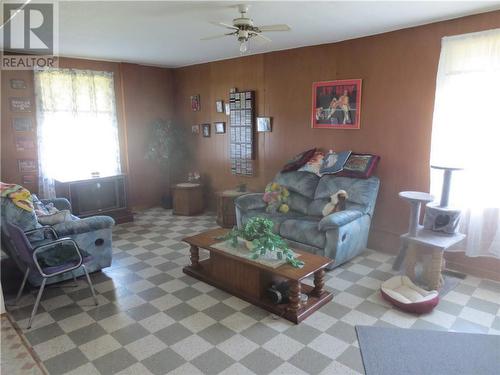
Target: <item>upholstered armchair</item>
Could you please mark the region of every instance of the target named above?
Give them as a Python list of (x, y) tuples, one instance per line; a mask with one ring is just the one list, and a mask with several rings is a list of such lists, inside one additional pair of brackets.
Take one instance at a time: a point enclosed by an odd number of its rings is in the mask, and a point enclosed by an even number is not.
[[(52, 226), (59, 237), (68, 237), (75, 241), (79, 248), (84, 250), (91, 255), (91, 259), (86, 265), (87, 271), (92, 272), (111, 266), (112, 254), (112, 229), (115, 221), (109, 216), (96, 216), (81, 219), (72, 215), (70, 220)], [(2, 248), (15, 262), (23, 273), (26, 268), (21, 260), (12, 240), (8, 236), (4, 223), (8, 222), (20, 227), (24, 232), (43, 227), (38, 222), (36, 214), (20, 208), (13, 204), (11, 200), (2, 198), (1, 211), (2, 223)], [(39, 230), (28, 236), (31, 245), (35, 248), (52, 239), (45, 231)], [(41, 200), (45, 204), (51, 203), (59, 210), (71, 210), (70, 202), (62, 197), (50, 200)], [(46, 283), (50, 284), (73, 278), (72, 274), (68, 272), (50, 278)], [(28, 278), (29, 283), (35, 286), (40, 286), (43, 277), (33, 272)], [(76, 276), (83, 276), (84, 272), (82, 268), (73, 271)]]
[[(266, 203), (262, 200), (263, 194), (255, 193), (242, 196), (235, 200), (237, 223), (238, 227), (244, 225), (249, 218), (259, 216), (271, 219), (275, 223), (274, 230), (288, 241), (291, 245), (310, 252), (332, 258), (334, 261), (330, 268), (334, 268), (346, 262), (362, 252), (366, 248), (370, 226), (380, 183), (377, 177), (362, 179), (325, 175), (320, 178), (313, 173), (303, 172), (280, 173), (274, 178), (274, 182), (286, 187), (290, 193), (288, 205), (290, 209), (286, 214), (266, 212)], [(323, 217), (322, 210), (329, 201), (331, 195), (339, 190), (345, 190), (349, 196), (346, 202), (346, 210)]]

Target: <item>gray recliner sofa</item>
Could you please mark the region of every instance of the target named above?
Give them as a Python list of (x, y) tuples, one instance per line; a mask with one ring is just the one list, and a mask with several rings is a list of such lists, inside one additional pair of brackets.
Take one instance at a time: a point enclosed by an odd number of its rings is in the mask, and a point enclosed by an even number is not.
[[(290, 210), (287, 214), (266, 212), (266, 204), (262, 198), (264, 193), (252, 193), (237, 198), (235, 202), (237, 223), (239, 228), (251, 218), (257, 216), (269, 218), (275, 223), (274, 230), (290, 243), (290, 245), (320, 255), (326, 256), (335, 260), (330, 269), (339, 266), (359, 254), (366, 248), (371, 221), (380, 184), (379, 179), (373, 176), (367, 179), (361, 179), (329, 175), (317, 176), (312, 173), (295, 171), (277, 174), (273, 181), (287, 188), (290, 192), (289, 203)], [(322, 212), (324, 207), (330, 200), (330, 196), (339, 190), (345, 190), (349, 195), (346, 205), (346, 210), (323, 217)]]

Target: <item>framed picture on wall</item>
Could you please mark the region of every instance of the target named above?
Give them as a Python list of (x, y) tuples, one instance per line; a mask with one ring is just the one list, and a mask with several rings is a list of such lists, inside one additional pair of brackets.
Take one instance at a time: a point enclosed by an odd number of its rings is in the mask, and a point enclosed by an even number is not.
[(35, 175), (23, 175), (22, 178), (22, 184), (25, 185), (34, 185), (35, 183)]
[(192, 125), (191, 130), (192, 134), (198, 135), (200, 133), (200, 129), (199, 125)]
[(271, 132), (271, 118), (269, 117), (257, 117), (257, 132)]
[(224, 134), (226, 132), (225, 127), (225, 122), (215, 122), (214, 125), (215, 129), (215, 133), (218, 134)]
[(191, 107), (192, 111), (200, 111), (201, 107), (200, 98), (200, 94), (191, 96)]
[(37, 168), (36, 160), (32, 159), (18, 159), (18, 168), (19, 172), (24, 173), (31, 173), (36, 172)]
[(11, 79), (10, 81), (10, 85), (12, 89), (25, 89), (27, 88), (26, 81), (22, 79)]
[(225, 106), (225, 113), (228, 117), (230, 114), (230, 105), (229, 103), (225, 103), (224, 108)]
[(211, 124), (202, 124), (202, 133), (203, 137), (210, 137), (211, 133), (210, 128), (211, 128)]
[(361, 93), (361, 79), (355, 79), (353, 80), (342, 80), (319, 82), (313, 83), (312, 90), (312, 128), (339, 129), (360, 129)]
[(10, 108), (12, 112), (31, 112), (32, 110), (32, 102), (30, 98), (16, 97), (12, 97), (8, 99), (10, 103)]
[(35, 142), (33, 138), (28, 136), (17, 136), (16, 135), (15, 140), (16, 151), (27, 151), (34, 150), (35, 148)]
[(216, 103), (216, 112), (219, 113), (223, 113), (224, 111), (224, 107), (223, 103), (224, 104), (222, 100), (217, 100)]
[(13, 117), (12, 120), (12, 126), (14, 131), (17, 132), (28, 132), (33, 131), (33, 121), (31, 117)]

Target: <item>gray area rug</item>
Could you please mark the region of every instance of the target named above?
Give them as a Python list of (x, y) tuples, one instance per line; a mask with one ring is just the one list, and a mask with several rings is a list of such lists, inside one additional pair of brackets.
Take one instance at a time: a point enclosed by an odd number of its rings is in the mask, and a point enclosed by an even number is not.
[(457, 374), (472, 375), (495, 375), (500, 374), (500, 335), (475, 334), (394, 328), (363, 326), (356, 326), (356, 329), (366, 375), (420, 375), (424, 374), (453, 375)]

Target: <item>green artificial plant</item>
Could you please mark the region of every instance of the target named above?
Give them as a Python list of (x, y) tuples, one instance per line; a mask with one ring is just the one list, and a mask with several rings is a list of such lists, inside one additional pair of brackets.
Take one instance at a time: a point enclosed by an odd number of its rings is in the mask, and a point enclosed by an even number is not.
[(278, 259), (284, 259), (291, 265), (296, 268), (302, 268), (304, 263), (296, 258), (294, 253), (288, 246), (286, 242), (278, 235), (273, 232), (274, 223), (269, 219), (261, 217), (252, 217), (241, 229), (235, 228), (225, 236), (225, 239), (230, 241), (231, 245), (234, 247), (238, 246), (238, 238), (241, 238), (252, 243), (252, 249), (249, 249), (251, 253), (251, 259), (257, 259), (267, 253), (275, 253)]

